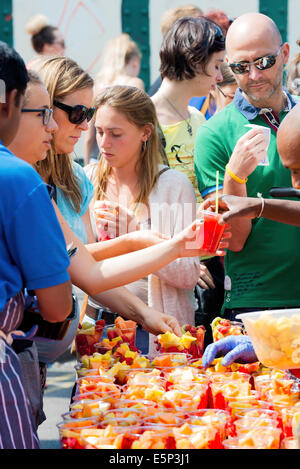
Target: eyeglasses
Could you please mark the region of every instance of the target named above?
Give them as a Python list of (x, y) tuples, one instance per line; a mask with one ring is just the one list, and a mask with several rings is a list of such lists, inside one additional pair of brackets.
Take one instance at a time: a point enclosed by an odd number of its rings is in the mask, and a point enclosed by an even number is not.
[(250, 66), (253, 65), (259, 70), (265, 70), (270, 68), (273, 67), (276, 62), (276, 58), (280, 53), (282, 46), (283, 45), (281, 45), (277, 53), (264, 56), (257, 59), (253, 62), (240, 62), (228, 64), (234, 74), (245, 74), (250, 72)]
[(92, 118), (95, 112), (95, 108), (88, 108), (84, 105), (80, 105), (70, 106), (55, 100), (54, 100), (53, 104), (60, 109), (64, 111), (68, 114), (69, 121), (73, 124), (80, 124), (86, 120), (87, 120), (88, 123)]
[(42, 121), (43, 125), (48, 125), (48, 124), (53, 113), (53, 109), (52, 108), (48, 108), (36, 109), (23, 108), (22, 110), (21, 108), (21, 112), (36, 112), (42, 114)]
[(225, 94), (221, 87), (217, 85), (218, 86), (216, 86), (219, 92), (226, 98), (228, 98), (233, 99), (234, 97), (234, 93), (232, 94)]

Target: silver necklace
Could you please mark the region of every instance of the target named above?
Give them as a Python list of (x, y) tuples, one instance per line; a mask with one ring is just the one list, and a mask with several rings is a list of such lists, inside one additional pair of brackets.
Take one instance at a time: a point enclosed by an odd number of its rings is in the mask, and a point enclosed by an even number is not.
[(174, 105), (170, 102), (168, 98), (164, 98), (177, 114), (180, 116), (182, 120), (186, 122), (187, 128), (187, 130), (190, 136), (194, 135), (193, 134), (193, 130), (192, 127), (190, 123), (190, 117), (187, 119), (186, 120), (183, 116)]

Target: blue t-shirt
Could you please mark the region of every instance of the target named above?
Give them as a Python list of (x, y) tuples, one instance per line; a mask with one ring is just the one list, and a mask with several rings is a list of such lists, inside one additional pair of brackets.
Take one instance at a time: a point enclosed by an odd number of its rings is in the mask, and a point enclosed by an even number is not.
[(73, 165), (73, 171), (79, 182), (81, 192), (82, 196), (82, 200), (81, 209), (79, 213), (75, 212), (71, 204), (64, 196), (60, 188), (56, 188), (57, 206), (73, 232), (77, 235), (84, 244), (86, 244), (87, 240), (86, 232), (84, 224), (81, 217), (85, 214), (88, 209), (89, 205), (94, 193), (94, 189), (92, 184), (86, 175), (82, 167), (78, 163), (74, 162)]
[(70, 278), (67, 269), (69, 265), (69, 260), (66, 250), (65, 240), (48, 193), (46, 186), (36, 171), (27, 163), (16, 157), (0, 142), (0, 311), (3, 310), (7, 301), (25, 287), (30, 290), (54, 286), (65, 282)]

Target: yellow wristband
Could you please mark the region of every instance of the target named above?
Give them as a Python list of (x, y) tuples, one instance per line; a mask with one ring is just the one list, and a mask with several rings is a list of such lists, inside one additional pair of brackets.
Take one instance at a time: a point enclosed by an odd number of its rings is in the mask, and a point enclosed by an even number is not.
[(248, 180), (248, 178), (244, 179), (242, 179), (235, 175), (228, 167), (228, 165), (226, 165), (226, 170), (232, 179), (241, 184), (245, 184)]

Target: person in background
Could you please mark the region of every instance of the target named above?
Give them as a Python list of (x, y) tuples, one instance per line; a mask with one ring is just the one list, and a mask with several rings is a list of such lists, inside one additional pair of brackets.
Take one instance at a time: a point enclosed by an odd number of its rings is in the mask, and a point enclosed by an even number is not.
[(224, 36), (226, 36), (228, 30), (233, 21), (233, 18), (229, 17), (225, 11), (218, 9), (211, 8), (204, 12), (204, 17), (211, 19), (213, 21), (220, 26), (223, 32)]
[(45, 56), (64, 55), (65, 51), (65, 42), (63, 37), (57, 26), (50, 25), (48, 19), (43, 15), (39, 14), (30, 19), (26, 26), (26, 31), (31, 37), (31, 41), (32, 47), (36, 54), (36, 56), (27, 64), (27, 68), (31, 68), (31, 66), (37, 58), (41, 56)]
[(24, 287), (34, 290), (38, 300), (42, 317), (51, 322), (63, 321), (70, 313), (72, 308), (71, 282), (68, 272), (69, 263), (64, 236), (57, 220), (46, 186), (40, 177), (29, 164), (16, 157), (7, 147), (13, 140), (18, 131), (25, 92), (28, 81), (28, 76), (25, 63), (15, 50), (1, 41), (0, 46), (0, 78), (5, 84), (5, 102), (0, 102), (0, 234), (0, 394), (0, 449), (39, 449), (39, 443), (23, 379), (23, 374), (19, 359), (12, 347), (13, 339), (12, 334), (22, 321), (24, 310)]
[[(94, 95), (95, 97), (105, 86), (120, 85), (134, 86), (144, 90), (144, 83), (139, 77), (142, 56), (138, 46), (127, 33), (122, 33), (121, 35), (111, 40), (107, 45), (103, 58), (102, 66), (95, 80)], [(95, 162), (99, 159), (99, 152), (96, 141), (96, 133), (92, 121), (85, 135), (84, 146), (84, 165)]]
[[(198, 130), (195, 147), (195, 168), (200, 191), (204, 199), (216, 196), (216, 172), (219, 171), (219, 194), (269, 198), (269, 192), (272, 187), (280, 187), (291, 186), (291, 173), (283, 166), (277, 151), (276, 138), (279, 125), (296, 104), (292, 96), (283, 88), (282, 81), (284, 67), (288, 61), (289, 53), (289, 45), (283, 42), (276, 24), (268, 17), (259, 13), (248, 13), (237, 18), (229, 28), (226, 38), (227, 61), (236, 78), (239, 87), (232, 102), (208, 121)], [(225, 295), (221, 316), (234, 321), (236, 314), (256, 309), (295, 307), (300, 304), (300, 285), (294, 274), (300, 262), (300, 255), (298, 247), (300, 233), (299, 228), (280, 224), (264, 218), (259, 216), (254, 220), (238, 218), (231, 222), (232, 236), (225, 262)], [(263, 128), (270, 132), (270, 139), (268, 150)], [(249, 130), (248, 124), (260, 126)], [(283, 246), (281, 239), (286, 239)], [(290, 295), (291, 288), (295, 294)], [(278, 252), (278, 244), (281, 248)]]
[[(212, 86), (222, 79), (220, 68), (224, 58), (225, 46), (225, 39), (219, 26), (209, 20), (202, 17), (197, 18), (186, 17), (177, 20), (168, 31), (160, 49), (162, 85), (152, 99), (155, 105), (159, 123), (165, 146), (164, 150), (170, 167), (186, 174), (193, 186), (196, 196), (197, 202), (200, 203), (202, 199), (198, 190), (194, 166), (194, 147), (197, 130), (206, 122), (203, 113), (188, 104), (194, 95), (207, 95)], [(210, 292), (219, 303), (223, 301), (223, 266), (218, 258), (210, 258), (202, 261), (196, 294), (199, 305), (199, 310), (204, 307), (200, 297), (202, 289), (207, 290), (214, 289)], [(206, 315), (201, 313), (201, 323), (207, 326), (203, 321)]]
[[(190, 4), (186, 4), (181, 6), (169, 9), (165, 11), (161, 18), (160, 26), (162, 37), (164, 38), (167, 32), (177, 19), (188, 16), (193, 17), (199, 17), (203, 16), (203, 11), (198, 7), (194, 5)], [(161, 84), (162, 80), (161, 76), (159, 76), (150, 87), (148, 91), (148, 96), (153, 96), (158, 90)]]
[(234, 97), (237, 87), (237, 83), (234, 75), (231, 71), (227, 63), (223, 62), (220, 67), (222, 76), (222, 80), (215, 85), (213, 85), (206, 99), (204, 101), (202, 97), (193, 97), (190, 101), (190, 105), (195, 107), (201, 111), (207, 120), (222, 109), (232, 101)]
[(300, 53), (297, 53), (295, 56), (288, 65), (287, 69), (286, 84), (287, 90), (293, 95), (300, 96)]

